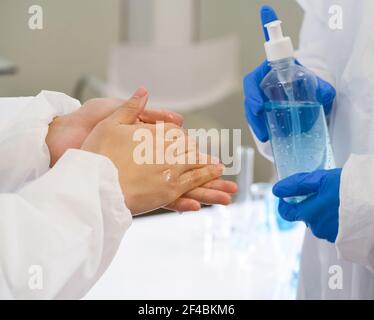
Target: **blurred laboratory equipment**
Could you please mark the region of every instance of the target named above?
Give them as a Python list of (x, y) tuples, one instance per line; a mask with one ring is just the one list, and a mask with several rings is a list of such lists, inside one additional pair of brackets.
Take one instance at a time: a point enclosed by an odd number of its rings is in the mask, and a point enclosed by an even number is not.
[(14, 63), (5, 59), (1, 57), (0, 58), (0, 75), (12, 75), (16, 73), (17, 69)]
[(254, 149), (248, 147), (240, 146), (236, 149), (236, 156), (241, 160), (241, 170), (237, 177), (238, 193), (234, 202), (241, 206), (241, 210), (231, 211), (232, 219), (232, 241), (238, 246), (248, 247), (250, 240), (250, 236), (253, 232), (254, 223), (253, 218), (254, 217), (252, 204), (253, 206), (251, 187), (253, 183), (254, 169), (254, 159), (255, 153)]
[[(302, 225), (283, 221), (278, 212), (278, 200), (272, 195), (272, 185), (268, 183), (253, 183), (254, 149), (241, 147), (236, 150), (236, 154), (241, 160), (242, 169), (237, 179), (239, 187), (239, 194), (234, 204), (228, 207), (215, 206), (211, 213), (205, 215), (204, 249), (204, 262), (214, 266), (228, 266), (234, 261), (240, 265), (245, 274), (251, 274), (265, 270), (267, 279), (272, 279), (274, 287), (271, 298), (278, 299), (295, 298), (299, 266), (299, 257), (304, 229)], [(248, 279), (250, 285), (253, 279)]]
[(247, 201), (251, 199), (250, 194), (250, 188), (253, 183), (254, 165), (254, 158), (255, 152), (253, 148), (243, 146), (239, 146), (236, 150), (236, 157), (240, 159), (241, 166), (241, 170), (237, 178), (237, 182), (239, 189), (238, 193), (235, 200), (237, 202), (243, 202)]
[[(224, 255), (225, 258), (230, 258), (223, 253), (231, 251), (231, 242), (236, 242), (235, 246), (249, 247), (249, 235), (252, 234), (253, 221), (251, 194), (251, 186), (253, 182), (254, 160), (254, 149), (247, 147), (239, 146), (235, 151), (236, 158), (240, 158), (241, 170), (237, 178), (238, 188), (239, 190), (235, 202), (242, 204), (242, 210), (237, 210), (233, 211), (225, 206), (216, 206), (216, 209), (219, 214), (207, 216), (206, 221), (207, 229), (206, 234), (206, 242), (214, 244), (211, 254), (208, 255), (212, 257), (216, 254)], [(218, 246), (220, 250), (214, 250)]]
[[(97, 95), (123, 98), (127, 98), (134, 89), (140, 85), (146, 86), (150, 93), (150, 105), (181, 112), (201, 109), (220, 101), (240, 89), (239, 42), (237, 35), (226, 35), (220, 38), (211, 39), (204, 41), (199, 41), (200, 14), (199, 16), (200, 0), (160, 0), (156, 1), (140, 0), (122, 0), (123, 6), (121, 13), (123, 24), (122, 29), (126, 31), (120, 44), (113, 48), (109, 63), (109, 69), (106, 82), (90, 76), (84, 77), (78, 84), (75, 91), (75, 96), (81, 100), (84, 89), (88, 87), (95, 90)], [(145, 21), (150, 21), (147, 28)]]

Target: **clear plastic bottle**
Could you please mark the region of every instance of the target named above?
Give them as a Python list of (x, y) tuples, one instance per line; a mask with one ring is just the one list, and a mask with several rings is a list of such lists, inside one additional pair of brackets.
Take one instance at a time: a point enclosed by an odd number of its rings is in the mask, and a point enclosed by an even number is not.
[[(269, 41), (264, 44), (271, 70), (263, 80), (261, 84), (261, 88), (269, 101), (265, 104), (266, 118), (275, 164), (279, 179), (283, 179), (296, 173), (314, 171), (320, 169), (333, 169), (335, 165), (325, 114), (322, 105), (318, 102), (317, 95), (318, 79), (312, 72), (296, 63), (291, 39), (282, 35), (281, 21), (275, 21), (265, 26), (269, 34)], [(298, 197), (288, 200), (292, 202), (300, 202), (306, 197)]]

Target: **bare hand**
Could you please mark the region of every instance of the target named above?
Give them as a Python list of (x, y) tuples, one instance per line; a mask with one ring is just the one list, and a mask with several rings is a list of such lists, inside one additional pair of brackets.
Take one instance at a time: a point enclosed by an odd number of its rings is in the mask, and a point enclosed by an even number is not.
[[(219, 164), (211, 165), (199, 164), (137, 164), (134, 158), (134, 151), (138, 144), (133, 138), (135, 130), (146, 128), (155, 134), (155, 126), (138, 122), (139, 116), (143, 111), (147, 101), (148, 95), (145, 89), (139, 89), (135, 95), (121, 107), (107, 118), (99, 123), (92, 131), (82, 145), (82, 150), (100, 154), (110, 158), (119, 171), (119, 179), (125, 198), (126, 204), (133, 214), (141, 214), (159, 208), (175, 201), (183, 195), (199, 187), (220, 177), (223, 171), (223, 166)], [(186, 148), (180, 156), (187, 158), (192, 149)], [(169, 142), (165, 139), (164, 144), (166, 149)], [(171, 128), (178, 128), (174, 124)], [(184, 141), (188, 137), (183, 136)], [(195, 197), (199, 193), (197, 189)], [(185, 133), (180, 129), (183, 135)]]
[[(80, 109), (73, 113), (58, 117), (51, 123), (46, 141), (50, 151), (51, 159), (51, 168), (64, 153), (67, 149), (77, 149), (81, 148), (82, 144), (89, 134), (98, 123), (106, 118), (118, 109), (124, 102), (124, 100), (108, 98), (97, 98), (86, 101)], [(200, 210), (202, 204), (217, 204), (226, 205), (231, 202), (231, 194), (237, 193), (237, 187), (235, 183), (228, 181), (218, 179), (198, 188), (198, 192), (190, 192), (184, 195), (179, 199), (167, 205), (166, 209), (174, 211), (196, 211)], [(138, 117), (137, 122), (153, 124), (157, 122), (173, 123), (178, 126), (183, 125), (183, 117), (174, 112), (163, 110), (149, 110), (145, 109)]]

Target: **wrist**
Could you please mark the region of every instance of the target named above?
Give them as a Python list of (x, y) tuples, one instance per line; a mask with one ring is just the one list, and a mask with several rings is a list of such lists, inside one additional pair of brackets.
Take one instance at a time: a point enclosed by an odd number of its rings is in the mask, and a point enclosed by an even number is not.
[(88, 129), (84, 128), (84, 123), (80, 123), (77, 118), (76, 112), (69, 114), (65, 115), (54, 118), (52, 122), (49, 124), (48, 133), (45, 140), (49, 150), (50, 156), (50, 167), (53, 167), (54, 165), (68, 149), (79, 149), (88, 133)]
[(55, 141), (57, 134), (57, 132), (59, 129), (61, 121), (60, 117), (55, 117), (49, 125), (48, 128), (48, 132), (45, 141), (47, 145), (49, 151), (50, 157), (50, 167), (52, 167), (57, 161), (57, 154), (58, 154)]

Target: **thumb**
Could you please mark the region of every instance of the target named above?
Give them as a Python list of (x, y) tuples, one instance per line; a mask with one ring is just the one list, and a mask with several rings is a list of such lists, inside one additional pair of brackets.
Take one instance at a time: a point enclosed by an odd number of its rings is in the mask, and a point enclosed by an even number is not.
[(308, 195), (312, 193), (318, 192), (321, 182), (325, 175), (325, 170), (321, 170), (311, 173), (302, 173), (294, 175), (283, 180), (277, 183), (273, 188), (273, 193), (276, 197), (283, 198), (298, 196)]
[(269, 38), (268, 32), (265, 26), (265, 25), (278, 19), (277, 13), (275, 11), (272, 7), (268, 5), (264, 5), (261, 9), (260, 11), (261, 21), (263, 26), (265, 38), (266, 42), (267, 40), (268, 42)]
[(133, 124), (137, 121), (138, 117), (143, 111), (145, 107), (148, 100), (148, 93), (145, 88), (141, 87), (136, 91), (132, 97), (121, 105), (117, 111), (107, 118), (107, 121), (114, 122), (121, 124)]
[(317, 96), (318, 100), (323, 106), (326, 114), (330, 114), (336, 95), (336, 91), (334, 87), (327, 82), (319, 78), (318, 81), (318, 89)]

